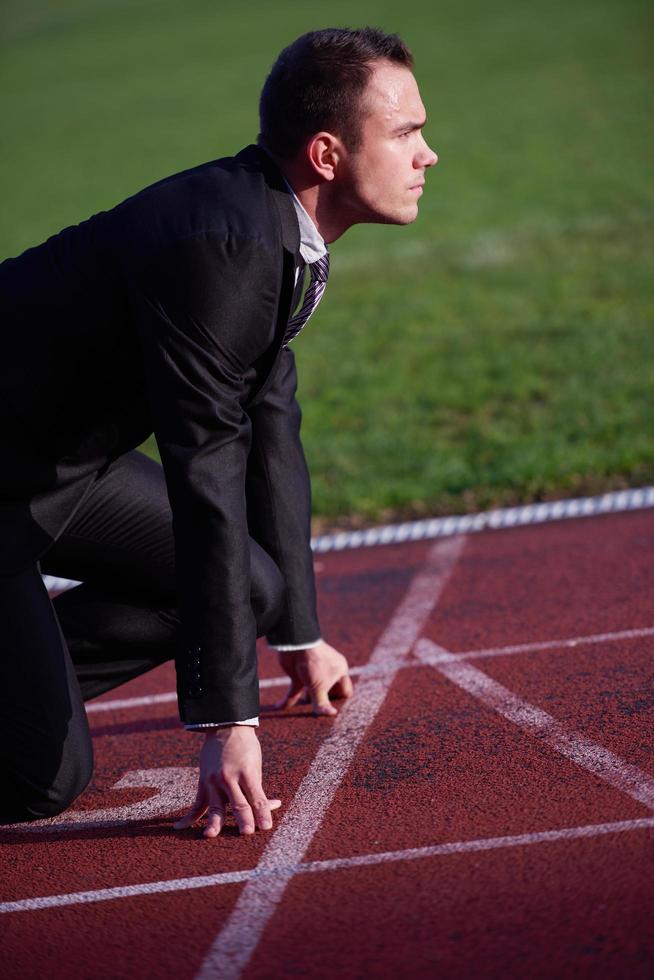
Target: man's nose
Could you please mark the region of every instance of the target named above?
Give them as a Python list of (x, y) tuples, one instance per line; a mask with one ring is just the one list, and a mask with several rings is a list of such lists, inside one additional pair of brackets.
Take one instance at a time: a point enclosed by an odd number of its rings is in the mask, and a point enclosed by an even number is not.
[(437, 154), (425, 143), (424, 149), (425, 153), (425, 161), (423, 165), (426, 167), (430, 167), (436, 165), (439, 159)]
[(425, 169), (435, 165), (438, 161), (438, 156), (429, 146), (423, 138), (421, 138), (422, 145), (414, 159), (414, 166), (418, 169)]

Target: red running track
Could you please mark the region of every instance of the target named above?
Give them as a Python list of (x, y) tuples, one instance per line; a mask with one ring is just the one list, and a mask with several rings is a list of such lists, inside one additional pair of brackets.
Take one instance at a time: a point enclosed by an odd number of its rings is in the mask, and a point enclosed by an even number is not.
[[(163, 978), (392, 977), (537, 977), (648, 978), (654, 975), (654, 754), (654, 686), (652, 682), (654, 510), (318, 556), (324, 636), (346, 653), (355, 669), (356, 695), (336, 719), (313, 719), (306, 708), (266, 713), (261, 730), (268, 792), (284, 799), (273, 832), (240, 839), (232, 825), (214, 842), (169, 827), (192, 793), (197, 737), (179, 729), (171, 670), (168, 666), (105, 696), (89, 708), (96, 753), (95, 780), (70, 813), (52, 822), (4, 831), (0, 928), (4, 978)], [(274, 655), (261, 649), (262, 701), (272, 703), (281, 693)]]

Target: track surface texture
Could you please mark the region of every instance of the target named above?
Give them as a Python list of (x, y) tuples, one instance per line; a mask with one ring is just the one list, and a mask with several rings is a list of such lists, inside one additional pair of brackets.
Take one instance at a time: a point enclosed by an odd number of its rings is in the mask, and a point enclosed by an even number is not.
[[(96, 755), (95, 779), (72, 811), (50, 822), (3, 829), (1, 938), (3, 978), (276, 978), (282, 977), (535, 978), (642, 978), (654, 976), (654, 691), (651, 653), (654, 646), (654, 509), (316, 555), (324, 636), (347, 655), (354, 670), (355, 696), (334, 719), (312, 717), (306, 707), (264, 713), (261, 729), (267, 792), (284, 800), (273, 831), (240, 839), (232, 822), (218, 839), (206, 842), (197, 830), (175, 833), (170, 824), (193, 797), (199, 736), (182, 731), (177, 720), (172, 667), (167, 665), (88, 705)], [(284, 689), (274, 654), (261, 645), (262, 703), (272, 705)]]

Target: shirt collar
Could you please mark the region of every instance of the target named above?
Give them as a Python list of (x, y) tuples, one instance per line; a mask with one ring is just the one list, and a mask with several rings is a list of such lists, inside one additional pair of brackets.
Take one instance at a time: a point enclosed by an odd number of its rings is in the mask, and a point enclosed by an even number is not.
[(323, 257), (328, 252), (327, 247), (314, 222), (300, 202), (287, 180), (283, 178), (290, 191), (297, 216), (300, 235), (300, 255), (305, 263), (310, 264)]

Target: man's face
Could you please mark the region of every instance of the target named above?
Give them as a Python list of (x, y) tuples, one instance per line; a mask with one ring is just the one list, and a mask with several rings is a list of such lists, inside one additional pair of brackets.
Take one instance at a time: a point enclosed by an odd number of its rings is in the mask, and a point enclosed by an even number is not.
[(438, 157), (427, 145), (421, 132), (426, 120), (426, 114), (413, 73), (405, 67), (380, 60), (374, 66), (372, 74), (363, 95), (363, 114), (360, 146), (355, 152), (346, 154), (341, 172), (341, 202), (352, 223), (371, 222), (375, 223), (408, 224), (416, 219), (426, 169), (436, 164)]

